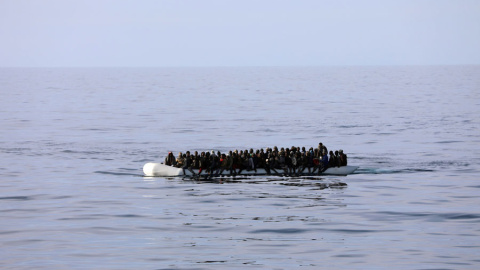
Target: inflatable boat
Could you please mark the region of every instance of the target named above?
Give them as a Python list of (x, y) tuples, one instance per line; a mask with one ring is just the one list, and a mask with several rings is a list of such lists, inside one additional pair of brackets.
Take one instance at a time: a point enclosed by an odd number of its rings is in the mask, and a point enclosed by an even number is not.
[[(166, 177), (189, 176), (193, 176), (192, 172), (186, 169), (185, 171), (181, 168), (165, 165), (161, 163), (146, 163), (143, 167), (143, 171), (145, 176), (152, 177)], [(329, 168), (319, 175), (334, 175), (345, 176), (354, 172), (359, 166), (342, 166), (340, 167), (333, 167)], [(267, 175), (267, 172), (263, 169), (260, 168), (255, 170), (243, 170), (240, 175)], [(284, 170), (277, 169), (278, 175), (282, 175)], [(221, 175), (230, 175), (229, 171), (225, 170)], [(304, 173), (300, 175), (312, 175), (304, 172)], [(272, 170), (270, 175), (276, 175)], [(192, 170), (196, 173), (198, 173), (198, 170)], [(205, 172), (202, 172), (202, 176), (206, 174)]]

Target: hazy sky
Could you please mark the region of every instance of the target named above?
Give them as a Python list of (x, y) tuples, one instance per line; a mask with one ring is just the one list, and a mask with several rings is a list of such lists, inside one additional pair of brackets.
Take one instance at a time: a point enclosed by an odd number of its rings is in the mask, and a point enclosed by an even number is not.
[(480, 0), (298, 0), (78, 0), (0, 0), (0, 66), (220, 66), (297, 66), (342, 65), (480, 64)]

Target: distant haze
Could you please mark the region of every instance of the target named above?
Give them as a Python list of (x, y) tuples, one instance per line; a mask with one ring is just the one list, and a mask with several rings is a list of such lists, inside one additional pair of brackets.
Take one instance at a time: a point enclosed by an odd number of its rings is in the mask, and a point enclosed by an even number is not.
[(308, 66), (331, 65), (439, 65), (480, 64), (480, 0), (474, 0), (377, 0), (341, 0), (337, 1), (311, 0), (236, 0), (144, 0), (140, 1), (108, 0), (0, 0), (0, 66), (7, 67), (47, 66), (52, 67), (101, 66), (130, 67), (179, 66)]

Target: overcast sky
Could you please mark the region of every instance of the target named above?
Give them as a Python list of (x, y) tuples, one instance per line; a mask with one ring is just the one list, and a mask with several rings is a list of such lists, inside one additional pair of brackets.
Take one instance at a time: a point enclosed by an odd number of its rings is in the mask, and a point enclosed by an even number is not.
[(480, 64), (480, 0), (285, 0), (53, 0), (0, 0), (0, 66), (148, 66), (312, 66), (335, 65), (426, 65), (449, 64)]

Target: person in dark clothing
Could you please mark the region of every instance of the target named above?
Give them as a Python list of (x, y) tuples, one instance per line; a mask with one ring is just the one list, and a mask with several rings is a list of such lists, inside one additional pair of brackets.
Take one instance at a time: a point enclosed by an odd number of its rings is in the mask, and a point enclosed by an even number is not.
[(193, 175), (197, 175), (194, 172), (192, 168), (193, 164), (192, 158), (189, 151), (187, 151), (183, 161), (184, 163), (183, 167), (182, 167), (184, 175), (186, 174), (185, 171), (185, 169), (188, 169), (192, 174)]
[(240, 175), (242, 171), (243, 171), (245, 167), (246, 169), (245, 165), (244, 154), (242, 150), (238, 153), (240, 154), (236, 154), (236, 168), (238, 168), (238, 173), (236, 174)]
[(261, 168), (265, 169), (266, 166), (265, 165), (266, 156), (262, 148), (260, 151), (258, 149), (256, 153), (257, 161), (257, 168)]
[[(291, 175), (293, 168), (293, 164), (291, 156), (289, 154), (290, 151), (287, 151), (285, 153), (285, 170), (287, 175)], [(286, 149), (288, 150), (288, 148)]]
[(249, 153), (245, 154), (245, 160), (244, 162), (246, 170), (249, 171), (254, 170), (256, 173), (256, 155), (253, 153)]
[(227, 169), (228, 169), (228, 159), (226, 155), (220, 153), (219, 166), (217, 166), (217, 169), (215, 175), (217, 176), (222, 175), (223, 172)]
[(329, 153), (330, 155), (328, 165), (328, 167), (336, 167), (337, 165), (337, 161), (335, 156), (333, 152), (334, 151), (330, 151)]
[(340, 166), (347, 166), (348, 162), (347, 164), (347, 155), (343, 153), (343, 150), (339, 150)]
[(217, 168), (218, 166), (219, 168), (219, 159), (217, 155), (216, 156), (215, 151), (212, 150), (211, 152), (210, 159), (209, 176), (211, 177), (215, 172)]
[(320, 154), (318, 168), (318, 173), (319, 175), (325, 171), (328, 167), (328, 156), (327, 152), (322, 152), (324, 153)]
[(237, 150), (233, 152), (232, 157), (232, 163), (233, 175), (236, 175), (237, 173), (236, 169), (240, 169), (239, 162), (238, 152)]
[(207, 170), (209, 165), (209, 158), (207, 156), (205, 152), (201, 152), (199, 166), (198, 176), (199, 175), (201, 174), (203, 170)]
[(176, 164), (176, 160), (172, 152), (169, 152), (166, 158), (165, 157), (165, 161), (164, 164), (170, 166), (175, 166)]
[(302, 160), (302, 168), (299, 173), (303, 173), (305, 170), (306, 169), (308, 170), (308, 174), (312, 173), (311, 172), (311, 168), (313, 167), (313, 160), (312, 153), (313, 152), (309, 151), (305, 153), (305, 155)]
[(341, 165), (341, 161), (338, 150), (335, 151), (336, 163), (337, 165), (335, 166), (340, 167)]
[(194, 155), (192, 157), (192, 165), (193, 169), (199, 169), (200, 167), (200, 157), (198, 153), (198, 151), (195, 151)]
[(292, 172), (294, 175), (298, 175), (302, 162), (302, 157), (300, 151), (296, 150), (292, 155), (292, 168), (293, 168)]
[(234, 155), (232, 151), (229, 151), (226, 158), (227, 158), (227, 164), (226, 166), (230, 173), (230, 175), (235, 175), (236, 173), (236, 171), (234, 165)]
[(272, 171), (276, 174), (278, 174), (277, 170), (276, 172), (277, 163), (276, 165), (277, 160), (276, 156), (276, 152), (270, 152), (268, 155), (268, 159), (266, 161), (266, 167), (270, 168), (269, 169), (268, 173), (270, 173)]

